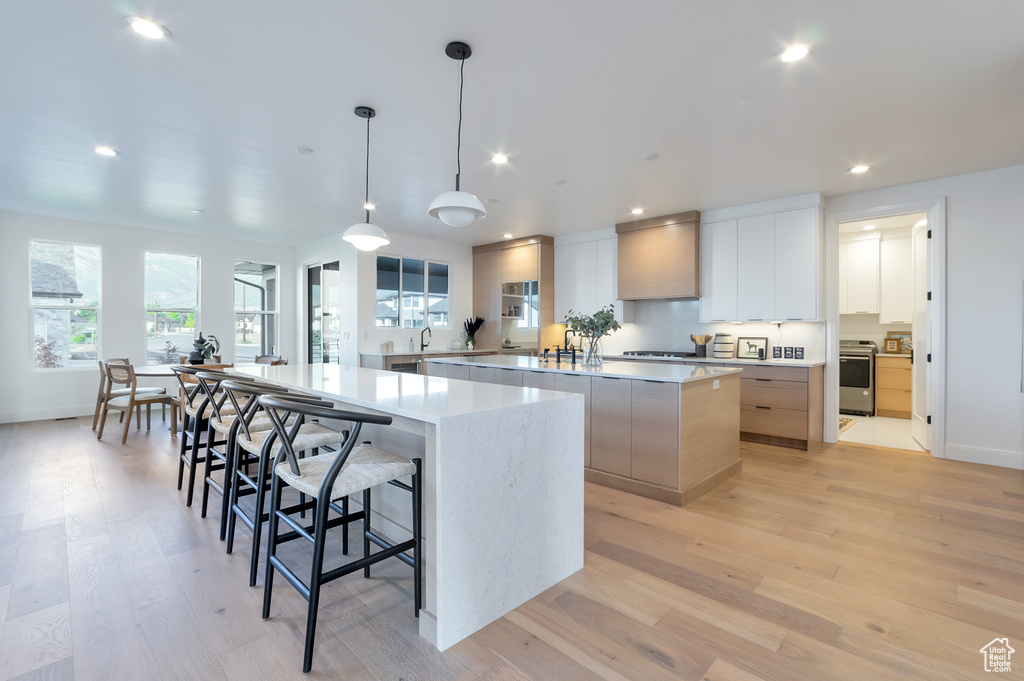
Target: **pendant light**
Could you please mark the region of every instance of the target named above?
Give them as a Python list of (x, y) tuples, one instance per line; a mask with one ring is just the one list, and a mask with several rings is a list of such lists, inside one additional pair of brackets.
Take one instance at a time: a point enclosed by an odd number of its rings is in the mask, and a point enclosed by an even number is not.
[(432, 202), (428, 210), (429, 214), (452, 227), (463, 227), (476, 220), (486, 216), (486, 211), (480, 200), (471, 193), (460, 191), (461, 157), (461, 143), (463, 72), (465, 60), (472, 56), (471, 48), (464, 42), (451, 42), (446, 47), (445, 52), (447, 56), (460, 62), (459, 73), (460, 78), (459, 97), (459, 114), (457, 156), (457, 169), (455, 190), (443, 193)]
[(355, 114), (367, 120), (365, 186), (364, 203), (364, 208), (366, 212), (366, 222), (354, 224), (345, 231), (343, 239), (362, 251), (373, 251), (390, 243), (384, 230), (377, 225), (370, 223), (369, 213), (370, 207), (368, 196), (369, 148), (369, 135), (370, 119), (375, 116), (375, 110), (369, 107), (359, 106), (354, 110)]

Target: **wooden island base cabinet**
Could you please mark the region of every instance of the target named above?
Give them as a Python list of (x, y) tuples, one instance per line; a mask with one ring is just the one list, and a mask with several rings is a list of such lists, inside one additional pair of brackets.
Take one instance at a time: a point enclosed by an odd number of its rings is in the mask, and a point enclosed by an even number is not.
[(589, 463), (584, 480), (668, 503), (685, 505), (740, 471), (739, 446), (739, 405), (740, 383), (738, 375), (732, 374), (717, 380), (683, 384), (636, 379), (612, 379), (594, 376), (591, 380)]
[(823, 365), (809, 367), (791, 366), (745, 366), (741, 377), (740, 420), (741, 440), (756, 442), (807, 450), (809, 441), (822, 441), (823, 431)]

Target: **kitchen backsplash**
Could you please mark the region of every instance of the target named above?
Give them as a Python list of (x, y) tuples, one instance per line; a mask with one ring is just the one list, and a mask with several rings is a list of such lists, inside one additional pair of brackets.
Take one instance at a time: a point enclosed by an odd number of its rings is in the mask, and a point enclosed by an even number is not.
[(729, 333), (734, 337), (767, 337), (769, 349), (776, 346), (801, 346), (805, 348), (805, 358), (811, 360), (825, 360), (825, 324), (821, 322), (748, 323), (738, 324), (725, 323), (709, 324), (699, 322), (700, 304), (698, 300), (652, 300), (648, 301), (636, 301), (634, 323), (623, 324), (622, 328), (602, 340), (603, 351), (607, 356), (634, 350), (694, 351), (694, 345), (690, 338), (691, 334)]

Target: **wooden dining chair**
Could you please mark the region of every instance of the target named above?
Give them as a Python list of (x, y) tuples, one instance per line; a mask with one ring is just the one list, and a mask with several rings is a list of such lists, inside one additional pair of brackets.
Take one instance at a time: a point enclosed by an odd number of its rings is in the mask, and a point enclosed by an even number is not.
[[(94, 413), (94, 418), (92, 426), (92, 430), (96, 432), (103, 404), (106, 398), (107, 392), (107, 379), (106, 370), (104, 365), (107, 363), (126, 365), (130, 364), (129, 358), (112, 358), (105, 360), (98, 360), (98, 364), (100, 372), (100, 381)], [(157, 387), (138, 387), (137, 393), (145, 393), (162, 394), (166, 392), (165, 388)], [(129, 389), (120, 389), (112, 391), (112, 397), (117, 397), (128, 395), (130, 391)], [(124, 418), (123, 412), (121, 416), (122, 422)]]
[[(152, 404), (171, 405), (171, 425), (172, 437), (177, 433), (177, 403), (174, 397), (163, 393), (151, 393), (139, 392), (137, 379), (132, 365), (109, 362), (104, 364), (107, 383), (102, 412), (99, 422), (97, 438), (101, 440), (107, 415), (111, 409), (123, 412), (124, 422), (121, 443), (126, 444), (127, 436), (130, 426), (132, 412), (144, 405), (147, 411), (147, 430), (149, 430), (151, 417), (150, 411)], [(137, 426), (140, 426), (141, 411), (137, 413)], [(115, 391), (122, 394), (114, 396)]]

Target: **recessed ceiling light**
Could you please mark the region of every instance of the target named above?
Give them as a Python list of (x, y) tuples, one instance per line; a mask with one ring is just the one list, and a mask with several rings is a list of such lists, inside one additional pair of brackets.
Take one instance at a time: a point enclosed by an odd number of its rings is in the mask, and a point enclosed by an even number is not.
[(563, 179), (560, 179), (553, 182), (553, 184), (557, 186), (561, 186), (567, 184), (567, 180)]
[(493, 198), (489, 198), (485, 200), (485, 203), (492, 204), (496, 204), (498, 201), (498, 199)]
[(857, 165), (849, 169), (849, 172), (856, 174), (865, 173), (870, 167), (869, 165), (865, 165)]
[(874, 225), (866, 225), (862, 228), (865, 230), (872, 230), (876, 229), (876, 226)]
[(149, 39), (160, 39), (169, 38), (171, 34), (165, 27), (149, 19), (136, 16), (125, 16), (124, 20), (135, 32)]
[(510, 239), (514, 237), (513, 236), (511, 233), (507, 233), (502, 236), (506, 239)]
[(647, 161), (653, 161), (659, 159), (660, 155), (656, 153), (649, 153), (642, 156), (642, 160)]
[(924, 226), (928, 224), (926, 218), (921, 219), (915, 223), (914, 227), (920, 227)]
[(374, 204), (367, 202), (368, 203), (364, 203), (364, 210), (373, 210), (376, 208), (375, 204)]
[(296, 151), (300, 154), (306, 155), (314, 153), (314, 151), (311, 147), (305, 146), (297, 146)]
[(193, 209), (191, 212), (194, 214), (203, 214), (204, 212), (204, 210), (200, 209)]
[(491, 161), (496, 164), (504, 164), (508, 162), (508, 157), (503, 154), (496, 154), (492, 156)]
[(112, 148), (107, 146), (98, 145), (94, 147), (94, 151), (99, 155), (111, 157), (116, 156), (118, 152)]
[(795, 44), (780, 51), (777, 56), (782, 62), (792, 62), (800, 60), (808, 55), (810, 47), (806, 44)]
[(643, 208), (635, 208), (630, 212), (634, 215), (638, 215), (643, 214), (644, 210)]

